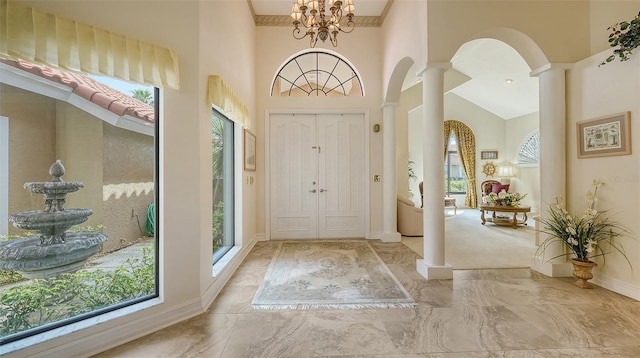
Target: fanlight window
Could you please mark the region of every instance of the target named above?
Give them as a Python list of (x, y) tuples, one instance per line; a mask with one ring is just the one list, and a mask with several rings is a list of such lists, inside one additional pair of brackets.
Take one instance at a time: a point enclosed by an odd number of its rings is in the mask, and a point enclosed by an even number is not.
[(539, 151), (540, 147), (539, 140), (540, 142), (539, 131), (536, 131), (528, 137), (523, 143), (518, 154), (517, 159), (517, 166), (539, 166), (540, 153)]
[(276, 75), (272, 85), (271, 96), (364, 96), (363, 86), (357, 71), (344, 59), (333, 53), (314, 50), (297, 55), (284, 64)]

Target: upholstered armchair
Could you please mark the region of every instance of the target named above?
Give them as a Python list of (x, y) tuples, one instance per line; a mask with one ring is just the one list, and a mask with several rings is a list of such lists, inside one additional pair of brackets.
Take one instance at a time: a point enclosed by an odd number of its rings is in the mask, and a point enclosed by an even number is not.
[(509, 184), (503, 184), (496, 180), (486, 180), (481, 183), (482, 197), (482, 203), (487, 205), (488, 201), (487, 196), (493, 192), (497, 194), (504, 190), (509, 193)]
[(397, 228), (399, 233), (404, 236), (423, 236), (423, 209), (415, 207), (414, 202), (407, 198), (401, 197), (397, 197)]

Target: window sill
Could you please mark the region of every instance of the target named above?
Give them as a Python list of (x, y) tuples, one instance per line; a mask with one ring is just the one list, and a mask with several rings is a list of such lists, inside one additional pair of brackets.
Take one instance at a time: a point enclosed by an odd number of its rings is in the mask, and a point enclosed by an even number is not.
[(72, 338), (65, 338), (73, 333), (98, 326), (109, 321), (130, 315), (133, 313), (147, 309), (164, 302), (159, 298), (153, 298), (146, 301), (135, 304), (110, 312), (105, 313), (100, 315), (38, 334), (10, 343), (0, 347), (0, 356), (15, 352), (44, 343), (54, 339), (59, 339), (62, 341), (54, 345), (59, 346)]
[(217, 262), (213, 266), (213, 277), (219, 276), (230, 263), (236, 255), (240, 252), (241, 248), (240, 246), (234, 246)]

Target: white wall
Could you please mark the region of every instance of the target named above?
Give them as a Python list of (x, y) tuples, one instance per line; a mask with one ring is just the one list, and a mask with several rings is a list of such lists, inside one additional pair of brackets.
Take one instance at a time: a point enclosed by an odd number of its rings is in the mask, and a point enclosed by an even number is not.
[(511, 119), (506, 121), (506, 149), (503, 156), (500, 161), (500, 165), (509, 165), (513, 168), (514, 176), (510, 180), (510, 191), (527, 195), (523, 201), (524, 205), (531, 206), (532, 216), (539, 212), (540, 206), (540, 170), (539, 166), (531, 167), (523, 167), (515, 165), (520, 148), (533, 132), (539, 129), (539, 112), (534, 113)]
[(633, 265), (633, 271), (621, 256), (616, 253), (606, 256), (606, 266), (602, 260), (596, 260), (600, 264), (595, 272), (594, 283), (601, 285), (640, 300), (640, 242), (637, 237), (640, 230), (637, 207), (640, 200), (640, 153), (632, 148), (632, 155), (577, 159), (576, 122), (628, 111), (631, 111), (631, 140), (632, 146), (640, 143), (640, 134), (637, 123), (640, 116), (640, 55), (634, 53), (629, 62), (613, 62), (601, 67), (597, 64), (610, 53), (605, 51), (576, 63), (568, 73), (568, 84), (567, 159), (568, 169), (567, 204), (571, 212), (582, 212), (585, 208), (585, 192), (589, 190), (593, 179), (601, 179), (607, 183), (598, 190), (599, 201), (598, 208), (612, 214), (612, 219), (621, 223), (630, 229), (632, 233), (631, 237), (622, 240), (627, 256)]
[(379, 39), (381, 32), (380, 28), (356, 28), (351, 34), (342, 34), (338, 36), (339, 45), (336, 49), (329, 43), (318, 42), (315, 48), (323, 48), (337, 53), (349, 60), (362, 77), (365, 93), (365, 97), (331, 97), (330, 101), (325, 97), (270, 97), (272, 80), (280, 67), (289, 57), (309, 48), (309, 39), (299, 40), (293, 39), (290, 27), (257, 27), (256, 33), (256, 70), (255, 93), (256, 97), (255, 132), (257, 136), (257, 161), (256, 184), (257, 206), (256, 229), (259, 235), (267, 235), (265, 211), (268, 204), (266, 200), (265, 175), (266, 150), (265, 145), (265, 114), (267, 110), (291, 109), (320, 110), (349, 109), (366, 111), (369, 116), (369, 134), (370, 174), (368, 179), (370, 187), (370, 231), (374, 233), (382, 231), (382, 182), (372, 182), (373, 175), (382, 175), (382, 140), (384, 125), (379, 133), (372, 132), (373, 124), (382, 122), (381, 106), (382, 102), (381, 84), (382, 80), (382, 66), (380, 61), (374, 60), (382, 57), (382, 49)]

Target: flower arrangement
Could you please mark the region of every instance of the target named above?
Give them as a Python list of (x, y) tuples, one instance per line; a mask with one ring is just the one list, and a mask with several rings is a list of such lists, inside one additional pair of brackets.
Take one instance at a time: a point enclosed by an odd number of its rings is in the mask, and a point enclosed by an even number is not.
[[(589, 263), (591, 258), (605, 255), (615, 250), (622, 254), (630, 265), (632, 265), (626, 256), (623, 248), (615, 239), (629, 233), (627, 229), (605, 215), (605, 211), (598, 211), (596, 207), (598, 188), (606, 183), (599, 180), (593, 180), (594, 189), (586, 192), (586, 209), (582, 215), (578, 216), (572, 215), (566, 210), (563, 196), (555, 197), (555, 202), (549, 206), (549, 217), (543, 217), (539, 219), (544, 229), (540, 231), (549, 235), (538, 249), (537, 256), (553, 243), (559, 242), (567, 248), (569, 252), (555, 257), (572, 254), (575, 260)], [(606, 247), (601, 247), (602, 242), (608, 244)]]
[(493, 192), (489, 194), (488, 199), (489, 203), (493, 206), (506, 206), (517, 207), (520, 205), (520, 201), (525, 198), (527, 194), (522, 195), (518, 193), (509, 193), (503, 190), (499, 193), (493, 193)]

